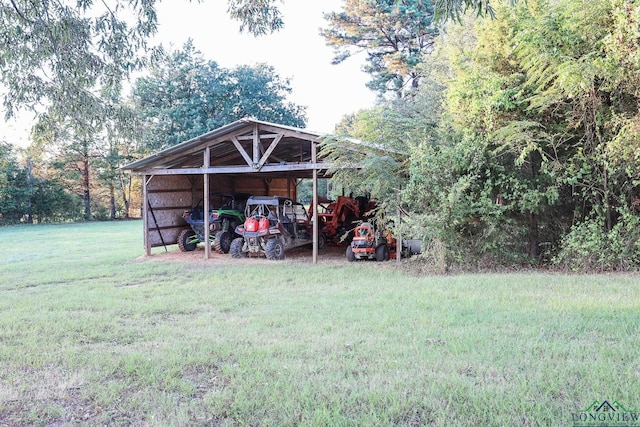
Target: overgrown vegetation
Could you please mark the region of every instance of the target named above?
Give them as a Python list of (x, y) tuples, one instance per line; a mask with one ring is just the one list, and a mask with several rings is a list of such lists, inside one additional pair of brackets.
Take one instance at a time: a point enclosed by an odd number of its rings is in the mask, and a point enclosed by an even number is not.
[[(461, 25), (452, 21), (435, 41), (434, 50), (411, 74), (421, 76), (420, 87), (400, 100), (385, 101), (378, 109), (361, 112), (343, 121), (338, 133), (375, 143), (359, 160), (366, 167), (357, 175), (339, 169), (335, 181), (384, 191), (374, 192), (393, 213), (397, 204), (405, 214), (402, 226), (392, 225), (404, 235), (417, 235), (444, 254), (431, 254), (448, 266), (472, 267), (556, 264), (575, 270), (635, 270), (640, 266), (639, 235), (633, 230), (640, 214), (640, 141), (637, 134), (639, 81), (638, 67), (638, 41), (629, 34), (629, 28), (637, 28), (640, 5), (616, 0), (550, 2), (542, 0), (508, 5), (496, 4), (495, 19), (465, 18)], [(355, 161), (350, 145), (340, 138), (327, 142), (325, 152), (338, 164)]]
[(292, 259), (275, 264), (264, 260), (234, 261), (227, 257), (205, 261), (198, 255), (175, 258), (160, 251), (150, 258), (141, 258), (140, 221), (3, 227), (0, 232), (1, 241), (21, 243), (0, 246), (0, 360), (0, 425), (339, 425), (568, 425), (595, 400), (616, 400), (635, 412), (639, 404), (636, 391), (640, 373), (640, 360), (635, 343), (640, 339), (640, 278), (636, 275), (497, 274), (420, 277), (395, 268), (395, 263), (322, 262), (311, 266)]

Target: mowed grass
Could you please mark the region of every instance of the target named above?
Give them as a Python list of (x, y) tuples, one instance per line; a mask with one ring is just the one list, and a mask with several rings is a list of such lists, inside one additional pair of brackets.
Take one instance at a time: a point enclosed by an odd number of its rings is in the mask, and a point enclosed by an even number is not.
[(314, 265), (298, 260), (246, 262), (163, 258), (162, 250), (150, 258), (143, 257), (141, 222), (124, 222), (8, 227), (0, 231), (0, 426), (122, 425), (143, 426), (368, 426), (415, 425), (468, 426), (573, 425), (575, 416), (596, 400), (622, 403), (629, 410), (640, 411), (640, 276), (631, 275), (492, 274), (419, 277), (393, 263), (339, 261)]

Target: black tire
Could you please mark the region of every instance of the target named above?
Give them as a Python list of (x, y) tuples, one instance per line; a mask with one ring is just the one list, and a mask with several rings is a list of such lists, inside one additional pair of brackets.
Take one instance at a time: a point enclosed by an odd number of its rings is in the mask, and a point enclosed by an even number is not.
[(385, 244), (381, 244), (376, 248), (375, 255), (376, 261), (385, 261), (389, 259), (389, 253), (388, 246)]
[(230, 251), (230, 247), (233, 239), (231, 232), (227, 231), (220, 231), (216, 233), (214, 243), (214, 249), (219, 253), (227, 253)]
[(284, 245), (281, 239), (277, 237), (268, 240), (265, 246), (265, 254), (267, 259), (272, 260), (283, 260), (285, 257), (285, 250)]
[(346, 257), (349, 262), (352, 262), (356, 260), (355, 254), (354, 254), (351, 246), (348, 246), (346, 250)]
[(319, 234), (318, 237), (318, 249), (321, 249), (325, 247), (327, 238), (326, 239), (326, 235), (322, 234)]
[(243, 252), (242, 250), (244, 243), (244, 239), (243, 237), (239, 237), (232, 240), (230, 246), (229, 252), (233, 258), (244, 258), (248, 256), (248, 252)]
[(179, 234), (177, 243), (181, 251), (186, 252), (193, 251), (197, 248), (197, 243), (193, 237), (197, 234), (191, 229), (184, 229)]

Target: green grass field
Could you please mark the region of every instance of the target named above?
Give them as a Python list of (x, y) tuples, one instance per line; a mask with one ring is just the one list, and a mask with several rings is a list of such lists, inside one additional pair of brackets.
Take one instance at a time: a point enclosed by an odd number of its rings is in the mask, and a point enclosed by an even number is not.
[(0, 422), (0, 426), (130, 425), (135, 426), (367, 426), (426, 425), (455, 426), (587, 425), (600, 414), (590, 405), (596, 401), (618, 402), (630, 420), (640, 409), (640, 275), (489, 274), (421, 277), (391, 263), (337, 261), (312, 265), (300, 260), (269, 262), (184, 260), (159, 254), (143, 258), (141, 222), (127, 222), (0, 227)]

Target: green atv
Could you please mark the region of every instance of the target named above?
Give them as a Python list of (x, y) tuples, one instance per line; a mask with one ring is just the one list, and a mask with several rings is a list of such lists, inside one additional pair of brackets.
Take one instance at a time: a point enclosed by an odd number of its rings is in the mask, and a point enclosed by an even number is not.
[[(244, 223), (245, 219), (244, 211), (247, 199), (252, 195), (244, 193), (213, 193), (210, 198), (210, 206), (217, 207), (209, 209), (210, 241), (217, 252), (228, 254), (232, 240), (238, 236), (235, 231), (236, 227)], [(183, 218), (191, 227), (180, 232), (177, 243), (181, 251), (194, 251), (199, 243), (205, 240), (203, 199), (202, 199), (190, 210), (184, 212)]]

